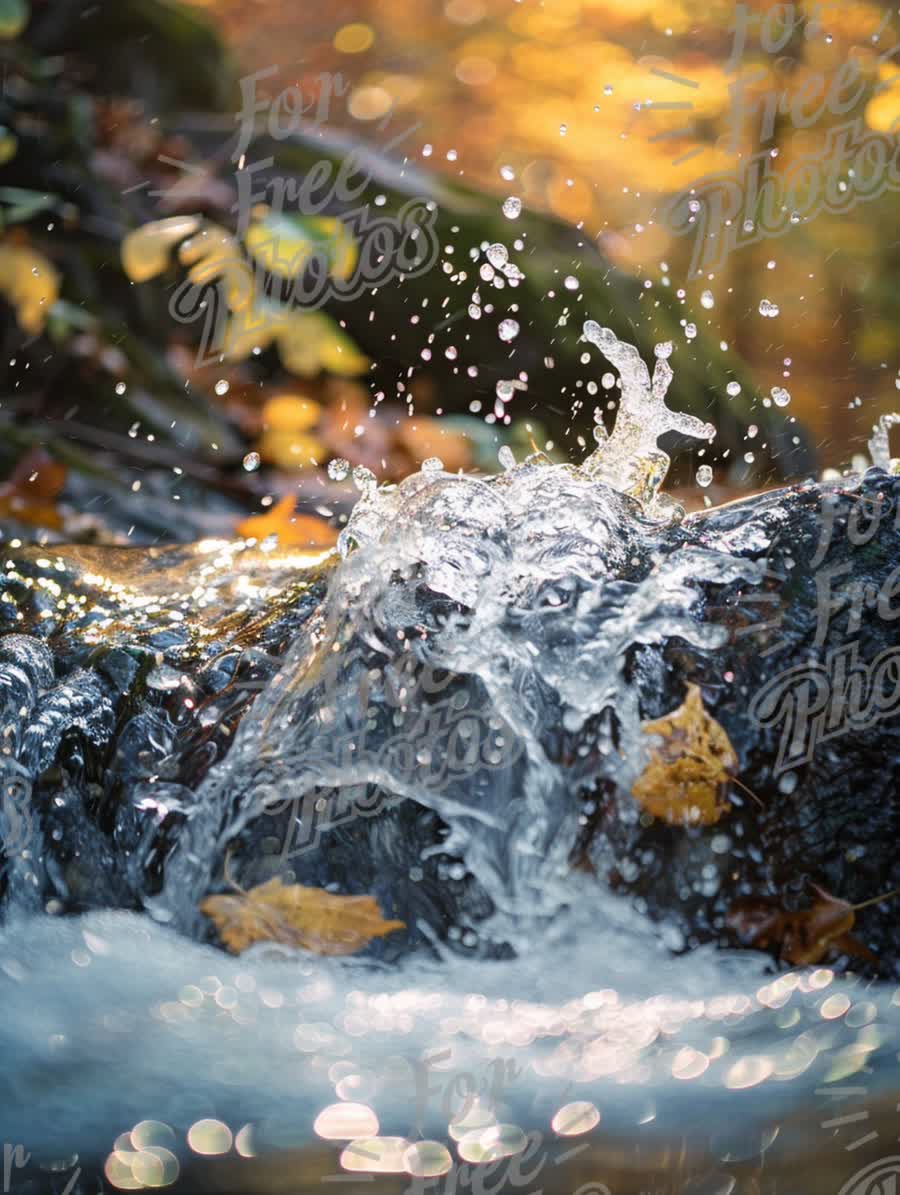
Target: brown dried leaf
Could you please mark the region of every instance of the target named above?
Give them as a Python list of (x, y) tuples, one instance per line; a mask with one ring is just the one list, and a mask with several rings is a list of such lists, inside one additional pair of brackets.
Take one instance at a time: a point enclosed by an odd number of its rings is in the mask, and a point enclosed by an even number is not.
[(340, 895), (295, 884), (285, 887), (278, 877), (246, 892), (206, 897), (199, 907), (215, 924), (223, 944), (233, 953), (240, 953), (256, 942), (268, 941), (305, 949), (321, 955), (347, 955), (357, 952), (374, 939), (406, 927), (401, 920), (384, 920), (374, 897)]
[(855, 922), (854, 908), (847, 902), (835, 897), (820, 887), (812, 885), (818, 897), (810, 909), (788, 914), (781, 950), (781, 959), (795, 966), (813, 965), (820, 962), (832, 949), (841, 949), (840, 942), (845, 939)]
[(777, 950), (782, 961), (795, 966), (817, 965), (831, 953), (854, 955), (877, 965), (878, 959), (869, 949), (849, 933), (854, 925), (857, 906), (835, 897), (817, 885), (811, 885), (818, 898), (809, 909), (789, 912), (770, 900), (748, 898), (736, 901), (728, 910), (725, 923), (736, 935), (742, 945), (762, 950)]
[(656, 736), (661, 742), (632, 789), (632, 795), (649, 814), (670, 824), (715, 824), (731, 807), (720, 795), (738, 764), (738, 759), (723, 727), (705, 711), (699, 686), (689, 683), (686, 699), (673, 713), (642, 724), (643, 734)]

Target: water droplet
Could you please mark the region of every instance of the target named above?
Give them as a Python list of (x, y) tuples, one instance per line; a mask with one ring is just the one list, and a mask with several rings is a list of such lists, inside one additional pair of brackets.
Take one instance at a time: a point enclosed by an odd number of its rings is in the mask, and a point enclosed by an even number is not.
[(421, 465), (421, 472), (428, 474), (437, 473), (442, 471), (444, 467), (443, 461), (437, 457), (430, 457), (423, 461)]
[(522, 202), (520, 198), (514, 196), (510, 196), (503, 202), (502, 209), (503, 214), (509, 219), (515, 219), (520, 215), (522, 208)]
[(218, 396), (223, 396), (228, 393), (230, 387), (228, 380), (222, 379), (217, 381), (214, 388), (215, 392)]
[(604, 95), (608, 96), (613, 94), (613, 88), (611, 84), (606, 84), (603, 89)]
[(120, 396), (126, 393), (127, 385), (123, 382), (118, 382), (115, 387), (115, 393)]
[(353, 470), (352, 476), (354, 485), (364, 494), (370, 493), (377, 487), (377, 480), (373, 472), (364, 466), (356, 466)]
[(688, 340), (694, 339), (697, 335), (697, 326), (693, 323), (687, 323), (685, 326), (685, 335)]
[(610, 372), (606, 372), (602, 375), (601, 384), (605, 390), (609, 390), (613, 388), (616, 380), (614, 374)]
[(503, 165), (500, 169), (500, 176), (506, 181), (511, 181), (515, 176), (515, 171), (511, 166)]
[(501, 340), (507, 342), (512, 341), (518, 334), (520, 329), (518, 324), (515, 320), (509, 319), (504, 319), (499, 325), (498, 330), (498, 334)]
[(252, 472), (260, 467), (260, 455), (256, 452), (249, 452), (244, 457), (242, 463), (244, 469), (248, 472)]
[(579, 285), (578, 279), (571, 275), (565, 277), (564, 282), (565, 288), (573, 291), (578, 289)]
[(713, 479), (713, 469), (708, 465), (700, 465), (696, 472), (696, 480), (698, 485), (705, 488), (710, 485)]
[(731, 397), (735, 397), (741, 393), (741, 385), (736, 381), (732, 381), (727, 384), (726, 389), (727, 394)]
[(791, 402), (791, 394), (785, 389), (776, 385), (770, 392), (773, 400), (778, 407), (785, 407)]
[(711, 291), (707, 289), (702, 292), (700, 300), (703, 307), (707, 309), (713, 308), (715, 304), (715, 300)]
[(701, 207), (700, 200), (693, 199), (688, 202), (688, 206), (689, 210), (693, 213), (699, 212)]
[(494, 243), (488, 247), (486, 254), (487, 258), (491, 265), (499, 269), (503, 267), (508, 261), (508, 250), (506, 246), (501, 243)]
[(567, 124), (560, 124), (559, 130), (560, 136), (565, 136), (567, 131)]
[(674, 350), (674, 343), (671, 341), (665, 341), (655, 344), (654, 349), (655, 357), (660, 360), (668, 359), (672, 354)]
[(346, 479), (350, 470), (350, 464), (345, 458), (336, 458), (329, 462), (327, 469), (328, 475), (331, 480), (338, 481), (342, 481)]
[(515, 464), (515, 458), (512, 450), (508, 445), (504, 445), (499, 449), (498, 458), (500, 465), (506, 470), (511, 469)]
[(776, 318), (780, 313), (780, 309), (778, 305), (765, 298), (760, 301), (759, 308), (759, 313), (765, 317)]

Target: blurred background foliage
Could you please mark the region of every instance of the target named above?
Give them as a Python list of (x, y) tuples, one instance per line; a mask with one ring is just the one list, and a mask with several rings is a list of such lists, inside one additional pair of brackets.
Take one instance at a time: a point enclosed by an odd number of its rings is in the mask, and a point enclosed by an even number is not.
[[(430, 143), (432, 168), (504, 194), (512, 187), (525, 204), (584, 227), (611, 260), (657, 287), (664, 284), (663, 261), (673, 286), (685, 285), (692, 315), (749, 361), (761, 388), (783, 384), (784, 358), (790, 356), (792, 410), (810, 426), (826, 459), (863, 442), (876, 416), (896, 406), (897, 267), (900, 263), (900, 223), (896, 193), (890, 191), (839, 216), (824, 212), (776, 240), (763, 240), (734, 254), (714, 279), (685, 283), (691, 238), (675, 238), (660, 217), (666, 199), (711, 173), (732, 170), (759, 149), (775, 150), (780, 171), (824, 145), (828, 129), (842, 120), (826, 111), (809, 129), (798, 129), (780, 112), (771, 138), (762, 139), (760, 107), (765, 94), (776, 88), (785, 105), (821, 79), (828, 86), (846, 61), (857, 61), (867, 86), (862, 101), (848, 116), (886, 133), (900, 120), (900, 13), (890, 5), (869, 0), (803, 0), (787, 5), (762, 0), (554, 0), (543, 4), (505, 0), (349, 0), (339, 5), (297, 7), (263, 0), (193, 0), (212, 15), (247, 69), (279, 64), (273, 90), (294, 83), (313, 90), (321, 71), (339, 70), (351, 83), (345, 108), (335, 105), (333, 119), (352, 127), (373, 127), (390, 110), (424, 119), (417, 150)], [(735, 49), (737, 9), (746, 11), (748, 28), (739, 70), (748, 80), (748, 114), (735, 130), (729, 63)], [(770, 27), (778, 35), (791, 15), (791, 36), (777, 52), (767, 53), (761, 37), (762, 18), (780, 8)], [(758, 303), (767, 296), (781, 308), (777, 322), (758, 318)], [(716, 297), (713, 312), (701, 311), (698, 298), (707, 286)], [(690, 89), (653, 73), (656, 68), (695, 83)], [(504, 165), (516, 171), (514, 187), (499, 177)], [(686, 102), (690, 109), (663, 109), (660, 104)]]
[[(772, 239), (736, 251), (714, 277), (686, 280), (692, 239), (674, 237), (661, 217), (668, 199), (710, 172), (732, 170), (761, 148), (758, 111), (735, 129), (727, 63), (734, 44), (735, 4), (634, 0), (346, 0), (316, 7), (271, 0), (0, 0), (0, 47), (5, 79), (0, 105), (0, 297), (4, 313), (0, 390), (0, 512), (8, 535), (150, 540), (239, 533), (325, 543), (355, 494), (343, 471), (324, 468), (336, 457), (391, 481), (435, 455), (449, 468), (495, 469), (500, 444), (580, 461), (591, 442), (592, 413), (614, 405), (608, 366), (579, 341), (582, 319), (597, 318), (651, 357), (655, 341), (675, 340), (673, 405), (714, 421), (720, 432), (713, 452), (683, 441), (678, 480), (690, 505), (797, 474), (819, 463), (844, 464), (863, 444), (877, 415), (896, 406), (896, 197), (891, 191), (840, 216), (823, 213)], [(323, 159), (337, 165), (356, 140), (370, 148), (368, 198), (392, 215), (412, 196), (429, 196), (437, 206), (441, 259), (427, 275), (297, 319), (263, 344), (242, 343), (218, 361), (197, 363), (197, 329), (172, 320), (168, 299), (198, 260), (190, 239), (211, 234), (251, 258), (262, 240), (236, 230), (234, 149), (242, 74), (269, 69), (260, 96), (298, 88), (313, 116), (295, 136), (273, 139), (262, 124), (246, 159), (273, 158), (271, 174), (301, 179)], [(777, 5), (753, 2), (742, 63), (758, 105), (774, 87), (787, 101), (853, 59), (867, 86), (857, 114), (870, 128), (890, 132), (900, 112), (900, 85), (892, 87), (896, 35), (889, 7), (866, 2), (790, 6), (795, 24), (778, 55), (764, 52), (756, 21)], [(800, 131), (782, 112), (765, 144), (781, 170), (824, 143), (831, 115)], [(484, 247), (507, 244), (525, 275), (484, 284)], [(715, 466), (716, 482), (704, 493), (692, 483), (700, 459)], [(513, 314), (522, 329), (512, 345), (497, 338), (497, 321)], [(774, 385), (791, 391), (791, 406), (778, 410), (767, 396)], [(515, 221), (500, 210), (509, 195), (525, 204)], [(354, 247), (345, 243), (331, 268), (346, 269)], [(476, 289), (491, 318), (469, 316)], [(301, 217), (291, 236), (323, 235)], [(779, 306), (775, 319), (759, 314), (764, 299)], [(510, 402), (497, 404), (497, 384), (505, 379)]]

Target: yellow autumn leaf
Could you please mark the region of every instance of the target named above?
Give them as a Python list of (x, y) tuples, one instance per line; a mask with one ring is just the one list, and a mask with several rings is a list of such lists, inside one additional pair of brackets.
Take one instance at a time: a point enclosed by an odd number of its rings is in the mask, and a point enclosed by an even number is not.
[(670, 824), (715, 824), (731, 807), (722, 797), (722, 791), (738, 764), (737, 756), (723, 727), (705, 711), (699, 686), (690, 683), (684, 703), (670, 714), (642, 724), (643, 734), (657, 738), (658, 743), (642, 773), (632, 788), (632, 795), (647, 813)]
[(273, 430), (264, 430), (256, 444), (257, 451), (264, 460), (282, 469), (314, 469), (324, 459), (326, 452), (324, 445), (313, 436), (302, 432)]
[(366, 371), (370, 362), (357, 348), (351, 338), (328, 316), (320, 312), (295, 312), (275, 331), (282, 365), (290, 372), (298, 376), (312, 377), (323, 369), (340, 376), (354, 376)]
[(177, 216), (150, 222), (127, 234), (122, 242), (120, 252), (123, 269), (132, 282), (144, 282), (160, 274), (168, 267), (172, 250), (181, 241), (197, 232), (201, 226), (200, 218), (193, 216)]
[(264, 350), (274, 342), (279, 328), (286, 318), (283, 310), (268, 304), (255, 302), (249, 306), (234, 312), (229, 316), (223, 337), (222, 352), (226, 360), (237, 361), (245, 359), (257, 348)]
[(236, 530), (239, 535), (261, 541), (276, 534), (280, 547), (330, 548), (337, 542), (337, 532), (328, 522), (314, 515), (295, 514), (295, 499), (290, 495), (286, 495), (272, 509), (261, 515), (250, 516), (238, 522)]
[(179, 259), (183, 265), (189, 266), (188, 278), (198, 286), (220, 278), (224, 280), (227, 305), (232, 312), (239, 312), (250, 308), (256, 298), (254, 272), (249, 262), (244, 258), (237, 240), (223, 227), (208, 221), (202, 229), (185, 241), (179, 248)]
[(312, 400), (301, 396), (289, 394), (280, 394), (271, 397), (265, 402), (262, 412), (262, 420), (266, 429), (281, 431), (306, 431), (317, 423), (321, 414), (321, 405)]
[(207, 897), (200, 905), (200, 911), (213, 921), (224, 945), (233, 953), (240, 953), (255, 943), (267, 941), (305, 949), (321, 955), (347, 955), (357, 952), (374, 939), (405, 928), (404, 921), (384, 919), (374, 897), (338, 895), (296, 884), (287, 886), (277, 877), (247, 892)]
[(266, 269), (284, 278), (294, 278), (302, 272), (315, 253), (324, 254), (331, 275), (342, 280), (350, 276), (357, 260), (356, 244), (348, 227), (340, 220), (327, 217), (292, 218), (268, 213), (261, 218), (250, 224), (244, 237), (247, 248)]
[(0, 245), (0, 292), (15, 309), (18, 322), (24, 331), (32, 335), (37, 335), (43, 330), (50, 309), (59, 297), (60, 276), (53, 264), (41, 253), (27, 246)]

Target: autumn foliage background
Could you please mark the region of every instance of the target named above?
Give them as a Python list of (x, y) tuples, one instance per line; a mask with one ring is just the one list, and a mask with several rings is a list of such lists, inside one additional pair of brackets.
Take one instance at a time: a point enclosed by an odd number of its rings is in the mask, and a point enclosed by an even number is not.
[[(865, 0), (785, 4), (754, 0), (741, 6), (751, 27), (740, 63), (758, 105), (774, 88), (784, 100), (771, 137), (761, 144), (757, 109), (735, 132), (729, 70), (738, 5), (714, 0), (343, 0), (317, 6), (274, 0), (187, 0), (196, 27), (168, 0), (124, 0), (87, 9), (75, 0), (1, 0), (6, 89), (0, 120), (0, 274), (8, 316), (0, 400), (0, 512), (23, 526), (67, 537), (185, 539), (211, 532), (285, 536), (321, 547), (355, 496), (350, 482), (327, 477), (326, 462), (339, 457), (394, 481), (435, 455), (449, 468), (496, 469), (499, 444), (510, 443), (518, 457), (552, 437), (558, 457), (580, 460), (590, 441), (590, 401), (569, 419), (573, 395), (549, 372), (510, 405), (511, 422), (498, 430), (469, 408), (462, 369), (454, 397), (418, 367), (405, 387), (374, 406), (370, 362), (336, 315), (307, 326), (303, 348), (262, 379), (252, 359), (197, 367), (194, 344), (161, 322), (165, 304), (121, 273), (122, 247), (136, 225), (197, 210), (221, 227), (234, 197), (213, 150), (205, 164), (203, 142), (150, 113), (212, 109), (228, 124), (241, 104), (235, 76), (275, 67), (258, 91), (272, 95), (291, 86), (313, 101), (326, 71), (340, 73), (345, 92), (328, 105), (325, 133), (348, 132), (376, 150), (412, 127), (394, 159), (478, 189), (496, 212), (507, 195), (575, 229), (572, 244), (597, 247), (601, 259), (576, 249), (547, 270), (558, 292), (568, 268), (582, 281), (607, 263), (643, 292), (645, 312), (663, 299), (700, 328), (697, 373), (741, 367), (745, 399), (782, 385), (792, 394), (788, 414), (806, 428), (820, 465), (843, 466), (862, 450), (877, 416), (898, 407), (897, 201), (891, 190), (838, 216), (823, 211), (779, 237), (737, 250), (715, 276), (686, 281), (693, 238), (676, 238), (661, 217), (666, 201), (703, 176), (736, 167), (767, 147), (779, 171), (821, 146), (836, 119), (827, 112), (811, 128), (796, 129), (786, 112), (791, 99), (854, 60), (867, 86), (854, 116), (867, 129), (890, 134), (900, 114), (900, 18), (890, 6)], [(772, 483), (787, 474), (718, 476), (705, 494), (692, 481), (697, 459), (679, 477), (687, 506), (731, 496), (734, 485)], [(741, 413), (731, 461), (758, 458), (770, 415), (752, 405)], [(792, 32), (777, 55), (760, 45), (759, 21), (781, 10)], [(524, 329), (516, 352), (554, 353), (552, 332)], [(407, 312), (383, 312), (379, 345), (411, 330)], [(684, 333), (677, 326), (676, 381), (687, 378)], [(607, 296), (629, 327), (618, 281)], [(136, 316), (159, 325), (151, 344)], [(778, 305), (777, 318), (759, 315), (763, 299)], [(604, 366), (595, 359), (584, 372), (599, 381)], [(204, 28), (227, 46), (228, 66)], [(727, 409), (723, 381), (707, 378)]]
[[(247, 70), (278, 65), (273, 87), (296, 85), (313, 95), (321, 71), (339, 71), (351, 82), (346, 105), (332, 104), (332, 121), (385, 140), (380, 124), (392, 110), (391, 129), (423, 121), (409, 154), (415, 160), (430, 145), (429, 166), (546, 210), (583, 227), (611, 259), (660, 287), (666, 262), (672, 286), (685, 285), (692, 310), (752, 364), (761, 386), (787, 385), (795, 413), (813, 428), (824, 457), (836, 463), (847, 445), (860, 446), (876, 417), (897, 406), (900, 227), (897, 198), (891, 191), (838, 217), (823, 212), (777, 241), (762, 241), (736, 253), (714, 279), (683, 284), (691, 239), (674, 237), (659, 218), (664, 201), (706, 174), (734, 168), (758, 149), (774, 149), (781, 169), (821, 146), (834, 119), (829, 113), (805, 131), (780, 114), (773, 139), (759, 143), (760, 119), (744, 121), (738, 153), (731, 152), (731, 75), (725, 70), (734, 47), (736, 3), (719, 0), (462, 0), (346, 0), (338, 4), (298, 6), (264, 0), (204, 0), (200, 7), (215, 17)], [(871, 87), (851, 117), (859, 117), (868, 129), (891, 132), (900, 116), (900, 67), (890, 49), (900, 46), (900, 16), (889, 5), (860, 0), (782, 4), (753, 0), (744, 5), (751, 23), (740, 71), (756, 77), (751, 96), (776, 88), (789, 100), (818, 76), (828, 85), (843, 63), (854, 57)], [(778, 8), (793, 18), (794, 33), (780, 54), (765, 53), (756, 20)], [(781, 307), (777, 321), (758, 318), (757, 305), (766, 296)], [(651, 72), (657, 67), (699, 84), (690, 91)], [(703, 314), (696, 299), (708, 285), (716, 297), (715, 310)], [(652, 105), (688, 99), (691, 110), (654, 110)], [(658, 135), (689, 126), (690, 134), (674, 139)], [(500, 178), (503, 165), (515, 170), (514, 183)]]

